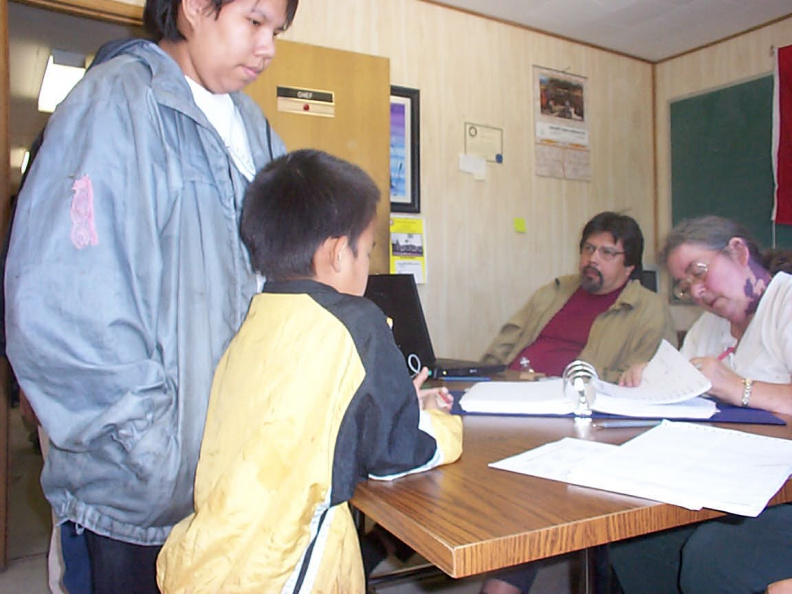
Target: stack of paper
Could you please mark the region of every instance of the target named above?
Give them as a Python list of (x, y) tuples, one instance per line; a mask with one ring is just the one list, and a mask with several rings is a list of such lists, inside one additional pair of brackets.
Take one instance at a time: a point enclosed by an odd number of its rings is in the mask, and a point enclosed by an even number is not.
[(565, 397), (563, 389), (563, 380), (559, 378), (548, 378), (533, 382), (521, 382), (491, 381), (477, 383), (465, 392), (460, 401), (460, 407), (467, 412), (530, 414), (565, 414), (573, 412), (575, 403)]
[[(714, 401), (699, 397), (712, 386), (707, 378), (670, 344), (663, 340), (657, 352), (645, 369), (640, 387), (628, 388), (595, 379), (593, 380), (596, 396), (590, 405), (592, 410), (604, 413), (647, 418), (708, 419), (718, 411)], [(562, 378), (548, 378), (534, 382), (484, 382), (476, 384), (465, 393), (460, 401), (460, 407), (467, 412), (501, 414), (561, 415), (573, 413), (577, 402), (565, 395)]]
[(495, 468), (651, 499), (695, 510), (705, 507), (734, 514), (755, 517), (763, 510), (769, 500), (786, 481), (792, 471), (792, 441), (768, 437), (705, 425), (664, 421), (658, 426), (619, 446), (570, 438), (558, 441), (491, 464)]

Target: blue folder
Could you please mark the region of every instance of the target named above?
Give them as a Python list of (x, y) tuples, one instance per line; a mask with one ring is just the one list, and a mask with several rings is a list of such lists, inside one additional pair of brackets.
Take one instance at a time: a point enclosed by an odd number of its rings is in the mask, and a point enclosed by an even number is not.
[[(776, 425), (786, 425), (785, 421), (769, 412), (764, 410), (747, 407), (739, 407), (717, 402), (717, 411), (712, 417), (705, 419), (696, 419), (674, 418), (673, 421), (759, 424)], [(452, 390), (451, 394), (455, 397), (451, 412), (458, 415), (497, 416), (528, 416), (555, 417), (562, 418), (566, 417), (573, 418), (573, 414), (559, 415), (531, 415), (519, 413), (489, 413), (469, 412), (465, 411), (460, 407), (459, 402), (464, 392)], [(591, 418), (610, 419), (629, 419), (646, 418), (601, 413), (594, 411)]]

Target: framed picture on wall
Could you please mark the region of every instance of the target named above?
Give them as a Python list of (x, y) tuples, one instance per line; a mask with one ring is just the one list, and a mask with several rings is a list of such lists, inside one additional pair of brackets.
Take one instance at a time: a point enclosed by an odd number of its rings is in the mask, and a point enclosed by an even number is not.
[(390, 104), (390, 203), (392, 212), (420, 213), (420, 90), (391, 85)]

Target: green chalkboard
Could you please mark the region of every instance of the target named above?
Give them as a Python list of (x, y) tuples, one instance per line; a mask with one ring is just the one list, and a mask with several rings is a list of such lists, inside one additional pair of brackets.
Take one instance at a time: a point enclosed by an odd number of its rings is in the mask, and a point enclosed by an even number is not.
[[(672, 220), (674, 225), (683, 219), (708, 214), (717, 214), (742, 222), (754, 235), (756, 240), (765, 248), (772, 245), (772, 216), (774, 185), (772, 162), (772, 121), (773, 77), (767, 76), (747, 82), (671, 103)], [(776, 229), (776, 244), (780, 247), (792, 247), (792, 226), (778, 225)]]

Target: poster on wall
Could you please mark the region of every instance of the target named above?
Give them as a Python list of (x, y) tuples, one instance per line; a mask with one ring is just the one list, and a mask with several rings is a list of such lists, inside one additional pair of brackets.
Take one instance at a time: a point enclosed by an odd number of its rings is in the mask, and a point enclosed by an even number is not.
[(536, 174), (540, 176), (586, 181), (591, 179), (588, 127), (586, 105), (586, 78), (534, 65), (535, 127), (535, 158)]
[(390, 274), (413, 274), (416, 284), (422, 284), (426, 282), (426, 265), (424, 219), (419, 217), (399, 216), (391, 216), (390, 221)]

